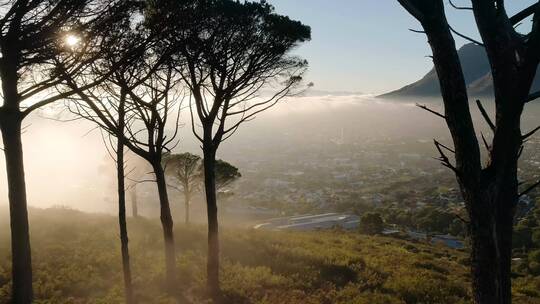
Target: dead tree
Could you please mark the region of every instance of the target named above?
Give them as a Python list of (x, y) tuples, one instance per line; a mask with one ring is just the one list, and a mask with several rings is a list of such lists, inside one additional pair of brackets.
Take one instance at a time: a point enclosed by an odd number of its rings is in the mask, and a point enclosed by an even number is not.
[[(166, 40), (175, 45), (177, 69), (190, 91), (191, 103), (192, 128), (195, 135), (202, 144), (205, 189), (208, 217), (208, 240), (207, 285), (211, 296), (219, 296), (219, 259), (218, 216), (216, 196), (216, 178), (215, 174), (216, 154), (221, 143), (232, 135), (243, 123), (252, 119), (259, 113), (271, 107), (283, 98), (289, 95), (300, 82), (307, 65), (306, 61), (289, 55), (289, 51), (301, 43), (310, 39), (310, 28), (301, 23), (275, 13), (273, 7), (267, 3), (241, 2), (229, 0), (213, 0), (209, 1), (163, 1), (153, 9), (154, 17), (151, 21), (156, 29), (165, 29)], [(199, 130), (195, 121), (195, 114), (201, 125)]]
[[(0, 76), (2, 84), (3, 102), (0, 108), (0, 130), (2, 134), (7, 171), (11, 227), (12, 253), (13, 303), (30, 303), (33, 297), (31, 256), (23, 159), (23, 149), (21, 139), (21, 127), (23, 120), (35, 110), (73, 94), (73, 91), (65, 91), (59, 94), (53, 89), (60, 81), (55, 65), (57, 59), (61, 57), (68, 74), (75, 74), (92, 59), (93, 53), (82, 53), (62, 56), (74, 41), (65, 40), (73, 32), (85, 27), (90, 38), (98, 45), (114, 21), (114, 15), (122, 1), (106, 0), (85, 1), (65, 0), (54, 1), (42, 0), (25, 0), (9, 1), (0, 1), (0, 51), (2, 55), (0, 59)], [(88, 83), (89, 88), (96, 83)]]
[[(427, 36), (433, 52), (433, 58), (441, 88), (445, 112), (439, 115), (444, 118), (452, 135), (454, 149), (447, 147), (435, 141), (442, 164), (454, 171), (457, 178), (470, 220), (468, 226), (471, 239), (471, 263), (475, 303), (488, 304), (511, 304), (511, 259), (513, 223), (518, 198), (525, 192), (520, 193), (517, 173), (518, 161), (524, 141), (534, 133), (521, 134), (520, 120), (524, 105), (539, 95), (530, 91), (540, 58), (540, 4), (536, 3), (512, 17), (507, 16), (503, 0), (472, 0), (472, 11), (490, 62), (495, 94), (495, 120), (491, 119), (478, 100), (477, 105), (493, 132), (492, 144), (486, 144), (490, 160), (483, 166), (481, 162), (480, 149), (470, 112), (467, 91), (451, 28), (446, 20), (443, 0), (398, 0), (401, 5), (420, 22)], [(526, 35), (515, 32), (514, 25), (531, 16), (533, 20), (532, 30)], [(455, 163), (452, 163), (449, 153), (454, 154)]]

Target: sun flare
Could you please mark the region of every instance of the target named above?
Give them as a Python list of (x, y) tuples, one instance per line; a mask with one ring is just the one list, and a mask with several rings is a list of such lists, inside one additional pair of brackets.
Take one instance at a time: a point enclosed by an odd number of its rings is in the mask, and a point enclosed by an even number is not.
[(71, 47), (75, 46), (80, 42), (80, 38), (74, 35), (70, 34), (66, 36), (65, 41), (67, 45)]

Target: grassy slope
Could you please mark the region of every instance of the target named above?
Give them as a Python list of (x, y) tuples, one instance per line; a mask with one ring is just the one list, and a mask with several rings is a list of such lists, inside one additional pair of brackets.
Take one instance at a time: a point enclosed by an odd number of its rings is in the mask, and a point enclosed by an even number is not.
[[(282, 233), (224, 229), (221, 242), (223, 255), (222, 286), (229, 303), (370, 303), (467, 303), (470, 296), (465, 254), (461, 252), (381, 237), (368, 237), (353, 233), (332, 232), (302, 233)], [(37, 303), (122, 303), (122, 281), (116, 218), (107, 216), (89, 215), (67, 210), (31, 211), (32, 239)], [(159, 222), (141, 219), (129, 223), (134, 279), (140, 303), (177, 303), (179, 297), (166, 297), (162, 291), (163, 257)], [(205, 244), (206, 236), (204, 227), (187, 227), (177, 224), (176, 233), (179, 254), (178, 265), (179, 291), (192, 303), (204, 303)], [(3, 215), (0, 227), (0, 303), (9, 303), (9, 243), (8, 226)], [(540, 278), (519, 278), (514, 280), (516, 303), (540, 303)]]

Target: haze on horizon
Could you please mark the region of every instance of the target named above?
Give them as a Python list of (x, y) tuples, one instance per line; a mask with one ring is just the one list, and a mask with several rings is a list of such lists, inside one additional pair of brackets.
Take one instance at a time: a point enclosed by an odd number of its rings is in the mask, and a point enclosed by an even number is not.
[[(419, 153), (424, 158), (424, 162), (435, 164), (436, 151), (432, 148), (432, 139), (437, 138), (449, 144), (449, 135), (443, 120), (418, 108), (409, 100), (389, 100), (376, 98), (370, 95), (329, 96), (309, 96), (288, 98), (241, 129), (236, 136), (224, 142), (223, 149), (218, 156), (238, 166), (241, 172), (271, 158), (273, 153), (279, 154), (288, 151), (285, 161), (293, 164), (301, 160), (306, 151), (324, 151), (329, 147), (340, 149), (349, 146), (357, 150), (373, 150), (382, 143), (390, 145), (423, 141), (426, 148), (401, 151), (405, 153)], [(92, 124), (83, 120), (64, 122), (50, 119), (51, 111), (30, 117), (22, 142), (32, 142), (24, 152), (28, 190), (29, 206), (44, 208), (61, 206), (85, 211), (111, 214), (116, 212), (114, 164), (103, 144), (103, 139), (99, 131), (94, 129)], [(173, 152), (188, 152), (202, 155), (199, 145), (191, 133), (189, 117), (184, 111), (181, 122), (183, 126), (180, 130), (180, 143)], [(540, 112), (540, 107), (533, 105), (524, 118), (524, 128), (534, 128), (536, 114)], [(487, 133), (487, 126), (483, 125), (478, 110), (473, 108), (474, 117), (479, 124), (478, 132)], [(7, 206), (7, 188), (2, 186), (0, 193), (0, 205)], [(441, 102), (437, 99), (425, 99), (434, 109), (441, 110)], [(180, 208), (178, 193), (172, 192), (172, 206)], [(147, 183), (145, 191), (153, 191), (154, 183)], [(6, 185), (5, 175), (0, 175), (0, 184)], [(0, 168), (4, 168), (3, 157), (0, 161)], [(342, 146), (336, 145), (339, 140), (343, 141)], [(158, 206), (155, 201), (148, 204)], [(156, 209), (152, 216), (157, 216)]]
[[(401, 87), (418, 79), (434, 66), (424, 55), (431, 53), (424, 36), (410, 32), (406, 28), (417, 28), (417, 24), (397, 3), (382, 1), (360, 1), (344, 0), (339, 6), (323, 0), (307, 1), (271, 0), (278, 12), (303, 21), (313, 27), (313, 40), (294, 51), (309, 60), (310, 66), (306, 79), (316, 84), (302, 97), (288, 98), (241, 129), (237, 136), (225, 142), (220, 157), (241, 164), (250, 163), (249, 151), (278, 146), (298, 146), (297, 156), (302, 157), (301, 143), (329, 145), (343, 133), (357, 141), (363, 141), (368, 150), (370, 140), (389, 138), (397, 141), (403, 138), (428, 141), (438, 136), (446, 137), (448, 133), (443, 122), (415, 107), (411, 101), (376, 99), (372, 93), (384, 93)], [(39, 112), (28, 121), (23, 140), (33, 144), (25, 146), (26, 172), (30, 205), (37, 207), (63, 206), (94, 212), (115, 212), (116, 207), (114, 187), (115, 179), (105, 170), (111, 163), (100, 133), (89, 123), (81, 120), (66, 123), (50, 120), (62, 105)], [(189, 128), (189, 117), (185, 111), (182, 117), (179, 144), (175, 152), (189, 151), (201, 155), (200, 149)], [(460, 12), (448, 7), (449, 18), (456, 28), (467, 30), (474, 29), (472, 16), (467, 12)], [(518, 4), (509, 3), (510, 13), (533, 0), (525, 0)], [(7, 188), (2, 186), (0, 204), (7, 204)], [(377, 23), (378, 27), (365, 27), (366, 22)], [(429, 102), (441, 107), (441, 100), (435, 99)], [(5, 175), (0, 175), (0, 183), (6, 185)], [(458, 46), (467, 42), (457, 36)], [(385, 14), (373, 14), (374, 11), (385, 11)], [(49, 135), (54, 133), (54, 143)], [(352, 14), (359, 14), (355, 19)], [(52, 187), (59, 184), (63, 187)]]
[[(296, 156), (301, 158), (303, 145), (333, 145), (331, 141), (343, 135), (363, 144), (368, 150), (371, 141), (388, 138), (395, 141), (403, 139), (429, 141), (436, 137), (448, 137), (444, 122), (413, 106), (415, 101), (385, 100), (375, 98), (376, 94), (392, 91), (421, 78), (434, 64), (423, 55), (431, 52), (424, 35), (410, 32), (406, 28), (418, 28), (417, 23), (395, 2), (358, 1), (346, 0), (337, 5), (321, 0), (301, 1), (271, 0), (278, 12), (303, 21), (312, 27), (314, 39), (294, 51), (309, 61), (310, 65), (306, 80), (315, 84), (303, 97), (288, 98), (250, 122), (236, 136), (225, 142), (219, 157), (244, 165), (254, 160), (255, 152), (274, 147), (297, 147)], [(61, 104), (40, 112), (28, 121), (23, 140), (32, 144), (25, 147), (26, 172), (28, 188), (29, 204), (36, 207), (64, 206), (87, 211), (114, 213), (116, 208), (113, 170), (106, 171), (112, 163), (99, 132), (87, 121), (63, 122), (52, 120), (62, 108)], [(174, 152), (188, 151), (200, 155), (201, 151), (191, 132), (189, 115), (183, 110), (180, 143)], [(469, 12), (462, 12), (447, 6), (450, 21), (457, 27), (473, 35), (474, 21)], [(2, 205), (7, 204), (7, 190), (4, 186), (0, 191)], [(533, 0), (525, 0), (518, 4), (509, 3), (510, 12)], [(429, 101), (440, 109), (442, 103), (438, 98)], [(456, 37), (458, 46), (468, 43), (463, 38)], [(378, 27), (365, 27), (366, 22), (377, 23)], [(5, 175), (0, 175), (0, 183), (6, 184)], [(373, 14), (374, 11), (385, 11), (385, 14)], [(50, 134), (54, 134), (54, 143), (50, 139)], [(58, 183), (63, 187), (53, 187)], [(4, 168), (3, 157), (0, 163)]]

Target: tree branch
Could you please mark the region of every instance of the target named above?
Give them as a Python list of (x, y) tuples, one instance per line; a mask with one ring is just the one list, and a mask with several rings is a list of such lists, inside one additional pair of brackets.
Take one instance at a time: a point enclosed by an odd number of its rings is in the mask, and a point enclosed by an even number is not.
[(514, 15), (510, 19), (511, 24), (514, 25), (522, 21), (528, 17), (534, 14), (536, 10), (539, 3), (535, 3)]
[(522, 140), (526, 140), (533, 135), (538, 131), (540, 130), (540, 126), (537, 127), (531, 131), (523, 135), (522, 136)]
[(483, 117), (486, 121), (492, 131), (496, 131), (496, 127), (490, 118), (482, 104), (480, 100), (479, 101), (477, 98), (476, 103)]
[(537, 182), (530, 186), (525, 190), (518, 195), (518, 197), (521, 197), (529, 193), (533, 190), (540, 185), (540, 181)]
[(452, 165), (449, 159), (443, 151), (443, 149), (445, 149), (454, 153), (455, 153), (453, 150), (442, 144), (436, 140), (434, 138), (434, 143), (440, 155), (440, 157), (436, 159), (439, 160), (443, 165), (444, 166), (450, 169), (456, 173), (456, 175), (458, 175), (458, 171), (456, 167)]
[(480, 46), (484, 47), (486, 46), (482, 43), (472, 38), (460, 33), (454, 29), (453, 28), (452, 26), (448, 25), (449, 28), (451, 32), (452, 32), (460, 37), (473, 43)]
[(491, 152), (491, 150), (490, 146), (487, 141), (484, 135), (482, 134), (484, 133), (481, 133), (481, 137), (485, 146), (486, 150), (489, 152)]
[[(525, 102), (527, 103), (535, 100), (539, 98), (540, 98), (540, 91), (536, 91), (538, 92), (531, 93), (527, 98)], [(538, 76), (540, 76), (539, 74)]]
[(472, 7), (468, 7), (460, 6), (455, 5), (452, 0), (449, 0), (449, 4), (455, 9), (460, 10), (471, 10), (472, 12), (473, 8)]
[(411, 2), (413, 1), (407, 0), (398, 0), (399, 3), (412, 15), (418, 20), (421, 22), (424, 20), (424, 14), (412, 3)]
[(414, 32), (414, 33), (425, 34), (425, 31), (419, 30), (417, 30), (409, 28), (409, 31)]
[(471, 222), (466, 220), (457, 213), (454, 213), (455, 217), (459, 220), (466, 224), (467, 225), (471, 224), (469, 223)]
[(444, 115), (427, 107), (427, 105), (422, 105), (417, 103), (416, 106), (431, 113), (444, 119), (448, 118)]

